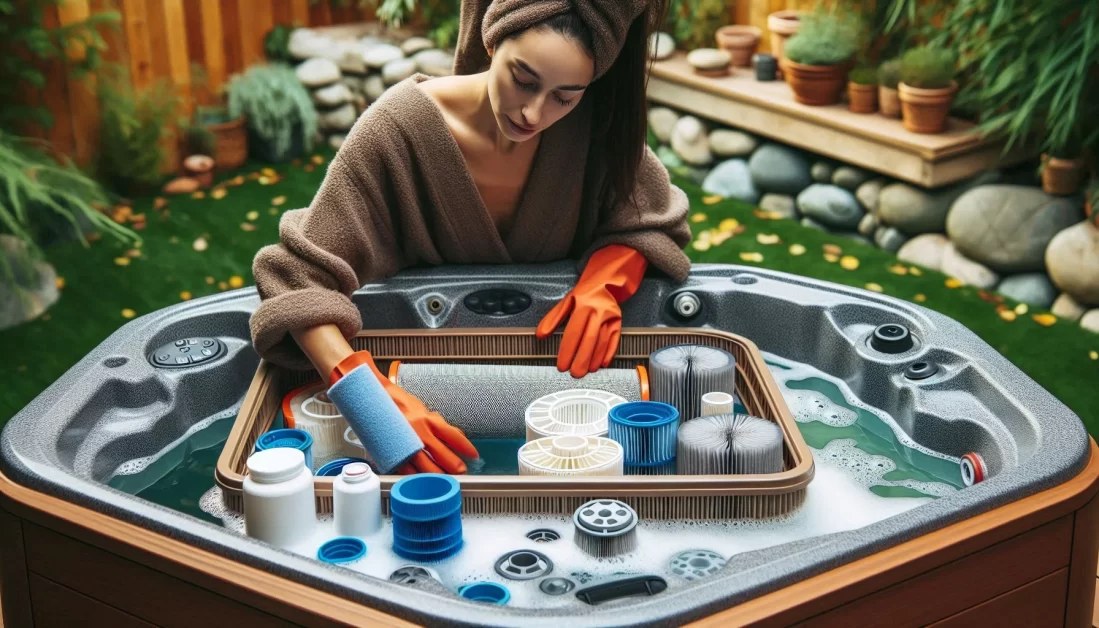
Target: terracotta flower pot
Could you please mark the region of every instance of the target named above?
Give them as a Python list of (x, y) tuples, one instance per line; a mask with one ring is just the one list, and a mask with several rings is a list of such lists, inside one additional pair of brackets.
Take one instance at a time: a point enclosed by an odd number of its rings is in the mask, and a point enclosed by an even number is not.
[(1064, 159), (1043, 155), (1042, 183), (1043, 189), (1047, 194), (1064, 196), (1074, 194), (1079, 190), (1083, 163), (1081, 159)]
[(901, 102), (902, 114), (903, 127), (913, 133), (928, 134), (933, 134), (941, 132), (945, 129), (949, 110), (958, 89), (957, 82), (952, 80), (950, 87), (933, 89), (924, 89), (911, 87), (902, 82), (898, 85), (899, 98)]
[(788, 59), (783, 59), (780, 64), (787, 76), (787, 81), (794, 93), (796, 101), (803, 104), (815, 106), (822, 106), (836, 104), (840, 102), (842, 92), (847, 82), (847, 75), (851, 66), (851, 62), (839, 65), (806, 65), (793, 62)]
[(853, 82), (848, 82), (847, 90), (849, 110), (855, 113), (866, 114), (875, 112), (878, 107), (878, 92), (877, 85), (858, 84)]
[(248, 160), (248, 137), (245, 117), (241, 116), (237, 119), (227, 122), (207, 125), (208, 129), (214, 134), (215, 139), (214, 160), (218, 169), (223, 170), (230, 170), (240, 167)]
[[(767, 27), (770, 35), (770, 52), (777, 59), (782, 60), (785, 40), (795, 34), (800, 26), (801, 11), (791, 10), (783, 10), (771, 13), (768, 17)], [(779, 68), (779, 77), (782, 78), (782, 65), (780, 61)]]
[(728, 25), (720, 28), (716, 31), (715, 37), (718, 48), (727, 51), (731, 54), (733, 66), (750, 67), (752, 56), (756, 53), (762, 36), (762, 30), (758, 27), (747, 25)]
[(191, 155), (186, 158), (183, 163), (184, 172), (189, 176), (195, 179), (203, 189), (212, 186), (215, 164), (214, 159), (205, 155)]
[(901, 106), (898, 89), (878, 86), (878, 101), (880, 114), (886, 117), (901, 119)]

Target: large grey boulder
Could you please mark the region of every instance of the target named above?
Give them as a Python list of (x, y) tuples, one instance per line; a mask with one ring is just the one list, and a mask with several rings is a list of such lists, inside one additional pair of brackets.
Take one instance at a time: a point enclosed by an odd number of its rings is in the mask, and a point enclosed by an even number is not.
[(13, 278), (9, 278), (0, 268), (0, 329), (6, 329), (37, 318), (59, 299), (56, 271), (51, 265), (32, 256), (23, 241), (11, 235), (0, 234), (0, 254), (13, 274)]
[(1047, 275), (1041, 271), (1034, 273), (1025, 273), (1006, 277), (1002, 280), (997, 288), (998, 292), (1017, 301), (1041, 308), (1046, 309), (1050, 308), (1057, 295), (1057, 291)]
[(999, 275), (987, 267), (966, 257), (951, 243), (944, 249), (941, 272), (960, 280), (964, 283), (975, 287), (988, 290), (992, 289), (998, 284), (1000, 279)]
[(704, 181), (702, 187), (707, 194), (716, 194), (726, 198), (734, 198), (756, 206), (760, 198), (760, 194), (753, 184), (746, 162), (741, 159), (729, 159), (718, 164), (709, 174)]
[(851, 192), (840, 187), (828, 184), (812, 184), (797, 196), (797, 207), (801, 214), (809, 217), (831, 228), (843, 231), (852, 231), (856, 229), (864, 214), (863, 210)]
[(1045, 254), (1045, 263), (1053, 283), (1079, 303), (1086, 305), (1099, 306), (1099, 228), (1089, 222), (1083, 221), (1059, 232), (1051, 240)]
[(765, 193), (776, 193), (796, 196), (811, 185), (810, 165), (804, 155), (794, 149), (774, 143), (765, 143), (754, 152), (749, 161), (749, 168), (756, 188)]

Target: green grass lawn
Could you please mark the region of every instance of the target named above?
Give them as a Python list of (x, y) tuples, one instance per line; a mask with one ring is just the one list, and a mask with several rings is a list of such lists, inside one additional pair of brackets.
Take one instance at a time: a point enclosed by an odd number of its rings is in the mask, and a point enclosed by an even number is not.
[[(64, 282), (60, 300), (43, 317), (18, 327), (0, 331), (0, 373), (6, 385), (0, 388), (0, 425), (132, 316), (149, 313), (182, 301), (252, 284), (251, 263), (258, 248), (278, 240), (277, 224), (282, 211), (308, 205), (323, 178), (325, 164), (306, 172), (304, 164), (276, 166), (274, 180), (257, 177), (263, 165), (251, 164), (237, 174), (245, 176), (242, 184), (226, 187), (224, 196), (216, 199), (208, 189), (204, 198), (171, 197), (167, 206), (154, 210), (154, 198), (135, 199), (133, 213), (145, 213), (147, 227), (138, 232), (142, 240), (139, 248), (102, 238), (86, 248), (77, 242), (51, 247), (48, 255)], [(883, 293), (919, 303), (949, 316), (968, 327), (1081, 416), (1093, 434), (1099, 435), (1099, 396), (1094, 393), (1099, 364), (1091, 352), (1099, 350), (1099, 337), (1068, 321), (1056, 321), (1047, 327), (1035, 321), (1036, 310), (1014, 316), (997, 311), (998, 305), (1015, 313), (1016, 302), (997, 303), (971, 287), (950, 288), (945, 275), (925, 270), (917, 276), (886, 251), (805, 227), (794, 221), (769, 219), (743, 203), (725, 199), (708, 205), (699, 187), (677, 177), (674, 181), (690, 195), (694, 234), (723, 227), (733, 235), (711, 238), (709, 249), (687, 248), (693, 261), (755, 265), (863, 288), (870, 284)], [(326, 163), (331, 153), (320, 154)]]

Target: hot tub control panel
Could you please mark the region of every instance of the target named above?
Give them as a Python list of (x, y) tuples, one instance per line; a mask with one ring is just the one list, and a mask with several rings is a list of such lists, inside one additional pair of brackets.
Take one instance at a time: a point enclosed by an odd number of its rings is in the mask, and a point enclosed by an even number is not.
[(226, 346), (217, 338), (200, 337), (174, 340), (158, 348), (149, 355), (149, 361), (159, 368), (184, 368), (213, 361), (218, 358), (226, 352)]

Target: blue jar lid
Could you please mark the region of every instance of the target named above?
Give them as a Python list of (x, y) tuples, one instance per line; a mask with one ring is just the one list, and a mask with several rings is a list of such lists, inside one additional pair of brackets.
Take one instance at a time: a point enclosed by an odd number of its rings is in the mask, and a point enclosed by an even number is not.
[(369, 465), (367, 460), (360, 458), (346, 457), (333, 460), (320, 467), (315, 475), (319, 477), (335, 477), (340, 475), (344, 466), (354, 463), (365, 463)]
[(267, 432), (260, 436), (256, 444), (257, 451), (281, 447), (286, 447), (300, 449), (304, 451), (310, 448), (313, 443), (313, 439), (311, 435), (303, 430), (290, 428), (284, 428)]
[(353, 562), (366, 554), (367, 549), (365, 543), (360, 539), (353, 537), (338, 537), (323, 544), (318, 551), (317, 557), (322, 561), (335, 564)]
[(458, 592), (460, 596), (473, 601), (493, 603), (500, 605), (505, 605), (510, 599), (510, 593), (508, 589), (502, 585), (492, 582), (478, 582), (461, 587)]
[(635, 401), (616, 405), (611, 407), (609, 413), (609, 418), (613, 421), (622, 425), (634, 427), (646, 428), (662, 426), (678, 419), (680, 414), (675, 407), (667, 403), (651, 401)]

